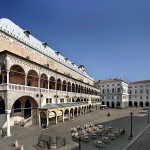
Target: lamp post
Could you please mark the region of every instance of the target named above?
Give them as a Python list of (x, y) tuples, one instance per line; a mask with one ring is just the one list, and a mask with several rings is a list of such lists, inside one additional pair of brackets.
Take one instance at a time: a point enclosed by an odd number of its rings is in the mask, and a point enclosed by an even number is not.
[(133, 138), (132, 129), (132, 121), (133, 113), (131, 111), (130, 115), (131, 119), (131, 130), (129, 138), (132, 139)]
[(149, 110), (148, 108), (148, 113), (147, 120), (147, 124), (149, 124)]

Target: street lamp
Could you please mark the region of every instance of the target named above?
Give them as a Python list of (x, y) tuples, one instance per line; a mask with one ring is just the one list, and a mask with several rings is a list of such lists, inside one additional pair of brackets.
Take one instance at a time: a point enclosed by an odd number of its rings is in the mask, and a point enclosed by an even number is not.
[(148, 113), (147, 120), (147, 124), (149, 124), (149, 110), (148, 108)]
[(78, 138), (79, 142), (79, 150), (81, 150), (81, 136), (82, 132), (81, 125), (78, 130), (79, 140)]
[(131, 128), (130, 137), (128, 138), (132, 139), (133, 138), (132, 129), (132, 121), (133, 113), (131, 111), (130, 115), (131, 119)]

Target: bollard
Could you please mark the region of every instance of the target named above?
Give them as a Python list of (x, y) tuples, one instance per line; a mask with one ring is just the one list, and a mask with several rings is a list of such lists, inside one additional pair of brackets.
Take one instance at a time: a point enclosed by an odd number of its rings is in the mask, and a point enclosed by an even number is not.
[(15, 147), (18, 148), (19, 147), (18, 142), (18, 140), (16, 140), (15, 143)]
[(20, 150), (24, 150), (23, 145), (21, 145), (20, 148)]

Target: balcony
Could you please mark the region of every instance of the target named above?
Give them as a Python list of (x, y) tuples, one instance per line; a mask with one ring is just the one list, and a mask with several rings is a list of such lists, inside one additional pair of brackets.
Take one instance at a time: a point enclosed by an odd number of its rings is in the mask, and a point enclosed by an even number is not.
[(39, 90), (39, 87), (27, 86), (16, 84), (10, 84), (12, 83), (8, 84), (4, 83), (5, 84), (0, 84), (0, 91), (12, 90), (13, 91), (19, 91), (30, 92), (41, 93), (45, 94), (44, 93), (46, 94), (47, 93), (56, 95), (57, 92), (57, 95), (65, 96), (69, 95), (67, 96), (80, 97), (89, 97), (91, 96), (96, 98), (100, 96), (95, 95), (91, 95), (83, 93), (79, 93), (71, 92), (56, 90), (58, 91), (52, 89), (40, 88)]

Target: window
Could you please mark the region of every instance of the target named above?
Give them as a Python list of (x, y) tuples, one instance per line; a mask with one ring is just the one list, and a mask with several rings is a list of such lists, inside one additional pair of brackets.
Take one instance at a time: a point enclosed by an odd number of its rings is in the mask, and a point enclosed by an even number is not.
[(60, 103), (64, 103), (64, 99), (60, 99)]
[(117, 96), (117, 99), (119, 99), (119, 96)]
[(114, 84), (111, 85), (114, 86)]
[(52, 98), (46, 98), (46, 104), (51, 103), (52, 103)]
[(135, 94), (137, 94), (137, 90), (135, 90)]
[(146, 85), (146, 87), (149, 87), (149, 85)]
[(107, 89), (107, 93), (109, 93), (109, 89)]
[(137, 86), (134, 87), (137, 88)]
[(141, 101), (142, 100), (142, 96), (140, 96)]
[(146, 96), (146, 100), (148, 100), (148, 98), (150, 97)]
[(144, 93), (143, 92), (143, 90), (140, 90), (140, 94)]
[(103, 88), (103, 92), (104, 94), (104, 90)]
[(146, 94), (149, 94), (149, 90), (147, 88), (146, 90)]
[(114, 96), (112, 96), (112, 99), (114, 99)]
[(114, 93), (114, 87), (112, 90), (112, 93)]
[(144, 86), (139, 86), (142, 88)]

